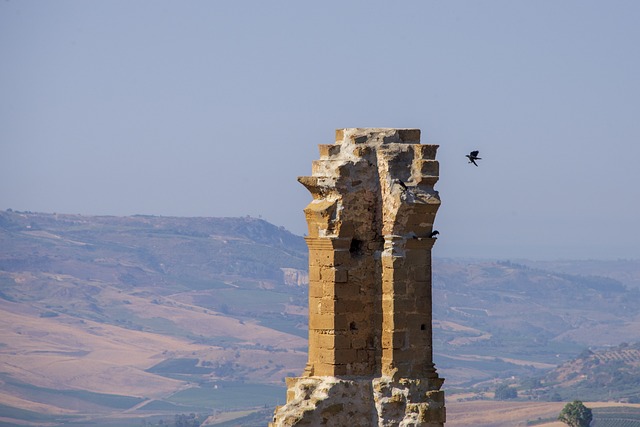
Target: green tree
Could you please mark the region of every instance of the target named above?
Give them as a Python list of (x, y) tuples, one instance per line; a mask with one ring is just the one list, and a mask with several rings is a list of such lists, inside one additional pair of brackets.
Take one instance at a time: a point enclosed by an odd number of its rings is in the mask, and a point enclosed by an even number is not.
[(501, 384), (496, 388), (494, 396), (496, 400), (503, 400), (514, 399), (518, 397), (518, 394), (516, 389), (505, 384)]
[(593, 417), (591, 409), (587, 408), (581, 401), (576, 400), (565, 405), (559, 415), (558, 420), (566, 424), (571, 427), (589, 427)]

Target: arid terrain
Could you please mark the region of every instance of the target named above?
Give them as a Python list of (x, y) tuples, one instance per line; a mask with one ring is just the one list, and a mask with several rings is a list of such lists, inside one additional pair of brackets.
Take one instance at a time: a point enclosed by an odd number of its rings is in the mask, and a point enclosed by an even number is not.
[[(510, 402), (490, 401), (460, 402), (450, 399), (447, 403), (447, 427), (513, 427), (534, 425), (541, 427), (567, 427), (564, 423), (557, 421), (558, 415), (566, 403), (562, 402)], [(590, 409), (597, 415), (602, 413), (603, 420), (606, 414), (614, 414), (621, 419), (634, 420), (640, 413), (640, 404), (623, 404), (608, 402), (583, 402)], [(626, 413), (633, 414), (628, 418), (624, 418)]]
[[(263, 425), (275, 405), (284, 403), (284, 377), (299, 375), (306, 361), (307, 298), (306, 247), (303, 239), (257, 218), (96, 217), (4, 211), (0, 218), (0, 425), (39, 425), (128, 426), (153, 425), (181, 414), (197, 414), (211, 425)], [(470, 416), (485, 417), (491, 427), (554, 417), (564, 403), (544, 401), (559, 396), (563, 400), (581, 398), (569, 381), (543, 380), (557, 367), (580, 356), (588, 347), (595, 351), (640, 341), (640, 261), (592, 262), (587, 275), (573, 270), (570, 263), (548, 264), (508, 260), (434, 259), (434, 345), (437, 370), (446, 379), (448, 426), (462, 426)], [(520, 401), (491, 401), (494, 388), (503, 382), (519, 389)], [(609, 392), (591, 400), (611, 400), (614, 396)], [(633, 387), (624, 398), (635, 397)]]

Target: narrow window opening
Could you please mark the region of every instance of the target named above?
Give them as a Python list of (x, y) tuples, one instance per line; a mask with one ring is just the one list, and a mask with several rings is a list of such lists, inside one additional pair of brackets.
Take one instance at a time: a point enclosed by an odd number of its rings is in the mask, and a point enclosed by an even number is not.
[(420, 329), (422, 330), (426, 330), (426, 326), (425, 324), (421, 324)]
[(349, 250), (352, 257), (357, 257), (362, 255), (363, 254), (363, 250), (364, 242), (358, 239), (352, 239), (351, 241), (350, 248)]

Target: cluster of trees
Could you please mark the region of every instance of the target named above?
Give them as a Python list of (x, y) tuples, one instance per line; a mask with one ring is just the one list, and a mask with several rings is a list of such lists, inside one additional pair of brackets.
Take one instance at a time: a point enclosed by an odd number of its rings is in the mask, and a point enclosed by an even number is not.
[(571, 427), (589, 427), (593, 417), (591, 409), (587, 408), (581, 401), (576, 400), (566, 405), (559, 414), (558, 420), (566, 424)]
[(496, 388), (494, 396), (496, 400), (504, 400), (515, 399), (519, 396), (516, 388), (508, 386), (507, 384), (501, 384)]
[(202, 423), (206, 418), (196, 414), (192, 413), (188, 415), (184, 414), (176, 414), (173, 422), (169, 421), (163, 419), (159, 420), (157, 424), (152, 423), (146, 420), (142, 420), (141, 425), (143, 427), (156, 427), (154, 426), (163, 427), (200, 427)]
[(180, 414), (175, 416), (175, 427), (200, 427), (202, 422), (196, 414), (191, 413), (188, 416), (184, 414)]

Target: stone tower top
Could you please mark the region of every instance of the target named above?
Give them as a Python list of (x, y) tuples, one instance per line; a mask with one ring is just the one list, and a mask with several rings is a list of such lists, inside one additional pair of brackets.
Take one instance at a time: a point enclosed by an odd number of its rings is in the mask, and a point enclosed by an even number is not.
[[(420, 144), (420, 129), (364, 128), (348, 128), (336, 130), (336, 144), (319, 145), (320, 159), (312, 162), (312, 175), (297, 178), (311, 193), (315, 200), (305, 209), (309, 230), (309, 236), (347, 236), (355, 233), (360, 241), (373, 240), (384, 234), (404, 235), (411, 232), (418, 237), (426, 237), (430, 235), (435, 214), (440, 202), (437, 191), (432, 188), (438, 179), (439, 166), (435, 158), (438, 146)], [(421, 214), (419, 222), (407, 222), (406, 214), (417, 218), (415, 214)]]
[(420, 144), (420, 129), (414, 129), (378, 128), (345, 128), (336, 130), (336, 144), (341, 144), (345, 145), (351, 143), (359, 144), (364, 143), (377, 145), (377, 143), (383, 144), (388, 143), (403, 143)]

